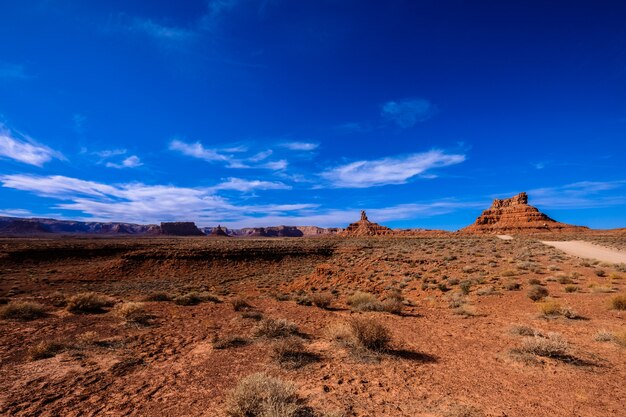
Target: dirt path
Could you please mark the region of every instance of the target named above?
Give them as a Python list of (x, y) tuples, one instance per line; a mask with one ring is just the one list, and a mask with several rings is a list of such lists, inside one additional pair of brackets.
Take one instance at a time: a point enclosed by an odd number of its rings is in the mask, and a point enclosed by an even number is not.
[(626, 252), (610, 249), (605, 247), (582, 241), (543, 241), (541, 242), (547, 245), (552, 246), (565, 252), (572, 255), (584, 258), (590, 258), (611, 263), (626, 263)]

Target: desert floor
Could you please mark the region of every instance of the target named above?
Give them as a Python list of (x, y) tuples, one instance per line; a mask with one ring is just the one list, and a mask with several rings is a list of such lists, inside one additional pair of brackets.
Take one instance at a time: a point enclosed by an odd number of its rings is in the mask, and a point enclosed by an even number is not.
[[(0, 398), (0, 415), (75, 416), (81, 415), (196, 416), (238, 416), (236, 407), (249, 392), (238, 383), (258, 371), (292, 384), (298, 395), (285, 399), (295, 416), (625, 416), (626, 408), (626, 265), (577, 258), (540, 242), (581, 238), (555, 236), (500, 238), (452, 235), (448, 237), (344, 239), (338, 238), (266, 239), (195, 238), (143, 239), (0, 239)], [(371, 330), (378, 323), (390, 331), (391, 341), (377, 346), (364, 344), (358, 323)], [(624, 248), (624, 237), (595, 236), (588, 241), (615, 248)], [(283, 417), (276, 406), (273, 414), (247, 414)]]

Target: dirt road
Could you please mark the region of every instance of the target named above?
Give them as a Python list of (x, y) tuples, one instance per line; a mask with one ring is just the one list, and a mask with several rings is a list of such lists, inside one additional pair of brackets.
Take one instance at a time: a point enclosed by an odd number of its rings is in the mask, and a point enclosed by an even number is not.
[(541, 242), (547, 245), (552, 246), (569, 254), (583, 258), (597, 259), (598, 260), (611, 263), (626, 263), (626, 252), (610, 249), (605, 247), (582, 241), (543, 241)]

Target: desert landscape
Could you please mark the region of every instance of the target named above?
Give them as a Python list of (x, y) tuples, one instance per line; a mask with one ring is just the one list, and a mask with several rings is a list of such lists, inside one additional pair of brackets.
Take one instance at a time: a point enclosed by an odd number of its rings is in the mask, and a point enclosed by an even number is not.
[[(623, 416), (626, 373), (626, 268), (623, 230), (601, 231), (565, 225), (552, 220), (528, 204), (525, 193), (497, 201), (470, 226), (457, 232), (393, 230), (371, 222), (363, 211), (360, 220), (335, 234), (296, 238), (232, 237), (223, 232), (200, 236), (142, 235), (33, 235), (0, 239), (0, 336), (0, 411), (2, 415), (264, 416)], [(589, 242), (623, 260), (609, 263), (589, 256), (573, 256), (559, 249), (558, 243)]]

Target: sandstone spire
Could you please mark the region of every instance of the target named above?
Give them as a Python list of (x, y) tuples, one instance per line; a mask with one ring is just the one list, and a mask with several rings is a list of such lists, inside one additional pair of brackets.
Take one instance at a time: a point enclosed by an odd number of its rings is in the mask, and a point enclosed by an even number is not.
[(346, 236), (354, 236), (358, 237), (367, 236), (371, 236), (388, 235), (393, 233), (391, 229), (387, 227), (372, 222), (368, 220), (365, 210), (361, 210), (361, 216), (359, 221), (351, 224), (340, 234)]

